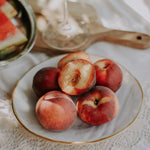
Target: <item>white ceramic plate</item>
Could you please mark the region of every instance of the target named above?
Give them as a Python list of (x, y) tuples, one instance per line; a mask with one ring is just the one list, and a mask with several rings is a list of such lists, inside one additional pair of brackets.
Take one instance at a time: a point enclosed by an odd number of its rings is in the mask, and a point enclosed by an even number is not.
[[(132, 74), (128, 72), (124, 67), (120, 66), (123, 72), (123, 82), (121, 87), (116, 93), (118, 97), (120, 104), (120, 108), (119, 113), (115, 119), (103, 125), (97, 126), (91, 126), (84, 123), (78, 118), (73, 126), (69, 129), (63, 132), (55, 132), (49, 131), (43, 128), (39, 123), (36, 117), (35, 112), (35, 107), (37, 99), (32, 89), (32, 81), (34, 76), (37, 71), (44, 67), (48, 66), (52, 66), (57, 67), (57, 63), (64, 55), (54, 57), (36, 66), (24, 75), (22, 79), (18, 81), (18, 82), (13, 92), (13, 109), (16, 116), (20, 123), (29, 131), (35, 135), (51, 141), (63, 143), (72, 144), (90, 143), (100, 141), (111, 137), (122, 131), (122, 130), (126, 128), (132, 123), (133, 123), (139, 113), (140, 112), (143, 100), (143, 94), (142, 89), (139, 83)], [(94, 62), (99, 59), (103, 58), (99, 56), (93, 56), (92, 54), (91, 59)]]

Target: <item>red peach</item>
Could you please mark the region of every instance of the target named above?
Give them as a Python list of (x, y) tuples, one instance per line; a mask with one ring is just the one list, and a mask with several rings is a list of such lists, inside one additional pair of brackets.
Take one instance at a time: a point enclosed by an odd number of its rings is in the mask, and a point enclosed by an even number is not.
[(101, 59), (103, 60), (99, 60), (96, 62), (94, 64), (96, 71), (96, 85), (102, 85), (107, 87), (111, 89), (115, 92), (119, 89), (122, 83), (123, 75), (121, 70), (118, 64), (113, 61), (109, 59)]
[(77, 110), (79, 118), (86, 123), (92, 125), (100, 125), (108, 122), (114, 119), (118, 113), (119, 111), (119, 102), (117, 97), (115, 93), (110, 89), (106, 87), (102, 86), (96, 86), (89, 92), (83, 95), (78, 99), (77, 104)]
[(38, 97), (40, 97), (45, 94), (45, 93), (50, 91), (53, 90), (58, 90), (59, 88), (58, 81), (57, 83), (59, 72), (60, 74), (60, 69), (52, 67), (47, 67), (40, 69), (35, 75), (33, 79), (32, 87), (35, 93)]
[(70, 96), (59, 91), (51, 91), (42, 96), (38, 101), (36, 105), (36, 115), (38, 120), (42, 126), (46, 129), (53, 131), (64, 131), (68, 129), (73, 125), (75, 121), (77, 116), (75, 104), (73, 102), (71, 97)]

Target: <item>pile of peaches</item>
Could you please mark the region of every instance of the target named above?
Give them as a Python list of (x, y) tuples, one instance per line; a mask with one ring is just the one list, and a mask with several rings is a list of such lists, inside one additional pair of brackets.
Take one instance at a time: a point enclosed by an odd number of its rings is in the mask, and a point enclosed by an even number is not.
[[(117, 115), (119, 111), (119, 101), (117, 97), (115, 92), (119, 89), (122, 83), (123, 75), (121, 69), (118, 64), (113, 61), (109, 59), (101, 59), (93, 63), (92, 63), (88, 54), (84, 52), (74, 52), (66, 55), (61, 59), (60, 59), (56, 68), (51, 66), (40, 69), (34, 76), (32, 86), (34, 92), (38, 97), (35, 110), (37, 118), (40, 124), (46, 129), (53, 131), (64, 131), (72, 127), (75, 122), (78, 116), (84, 123), (91, 125), (100, 125), (108, 122), (114, 119)], [(79, 97), (75, 103), (72, 97), (75, 95)]]

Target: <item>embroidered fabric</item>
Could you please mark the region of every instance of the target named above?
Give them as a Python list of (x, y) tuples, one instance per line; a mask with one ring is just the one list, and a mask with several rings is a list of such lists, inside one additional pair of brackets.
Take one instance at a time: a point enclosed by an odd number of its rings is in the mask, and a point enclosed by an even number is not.
[[(12, 109), (12, 101), (10, 100), (0, 100), (0, 128), (1, 126), (0, 133), (0, 148), (3, 150), (21, 150), (29, 150), (34, 149), (47, 150), (51, 149), (52, 150), (62, 150), (60, 149), (67, 150), (80, 150), (78, 149), (87, 150), (94, 150), (98, 149), (105, 150), (139, 150), (143, 149), (145, 150), (149, 150), (150, 145), (149, 141), (150, 141), (150, 91), (150, 82), (144, 89), (144, 103), (141, 111), (138, 117), (132, 125), (117, 135), (109, 139), (103, 141), (90, 144), (82, 145), (81, 145), (59, 144), (48, 141), (35, 136), (24, 129), (21, 124), (19, 124), (14, 115)], [(2, 123), (5, 122), (5, 124)]]

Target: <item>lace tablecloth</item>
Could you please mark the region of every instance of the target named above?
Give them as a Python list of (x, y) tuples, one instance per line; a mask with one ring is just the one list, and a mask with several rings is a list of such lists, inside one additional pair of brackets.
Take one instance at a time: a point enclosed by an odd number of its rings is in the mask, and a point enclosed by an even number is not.
[[(36, 65), (50, 57), (45, 54), (31, 51), (31, 52), (8, 67), (0, 70), (0, 149), (3, 150), (71, 150), (127, 150), (150, 150), (150, 66), (150, 48), (146, 50), (139, 50), (122, 46), (112, 44), (103, 42), (101, 42), (93, 45), (85, 51), (90, 54), (95, 54), (107, 57), (111, 59), (115, 60), (127, 68), (139, 81), (143, 89), (144, 93), (144, 103), (141, 111), (138, 117), (133, 124), (123, 131), (109, 139), (99, 142), (83, 145), (74, 145), (60, 144), (47, 141), (33, 135), (24, 129), (19, 123), (16, 119), (13, 113), (12, 109), (12, 105), (11, 94), (16, 83), (24, 74), (26, 72), (35, 65)], [(117, 1), (107, 0), (99, 0), (100, 3), (98, 11), (100, 18), (101, 22), (107, 27), (124, 30), (128, 30), (141, 32), (145, 33), (150, 34), (150, 4), (149, 0), (127, 0), (123, 1), (115, 0)], [(96, 0), (92, 1), (96, 3)]]

